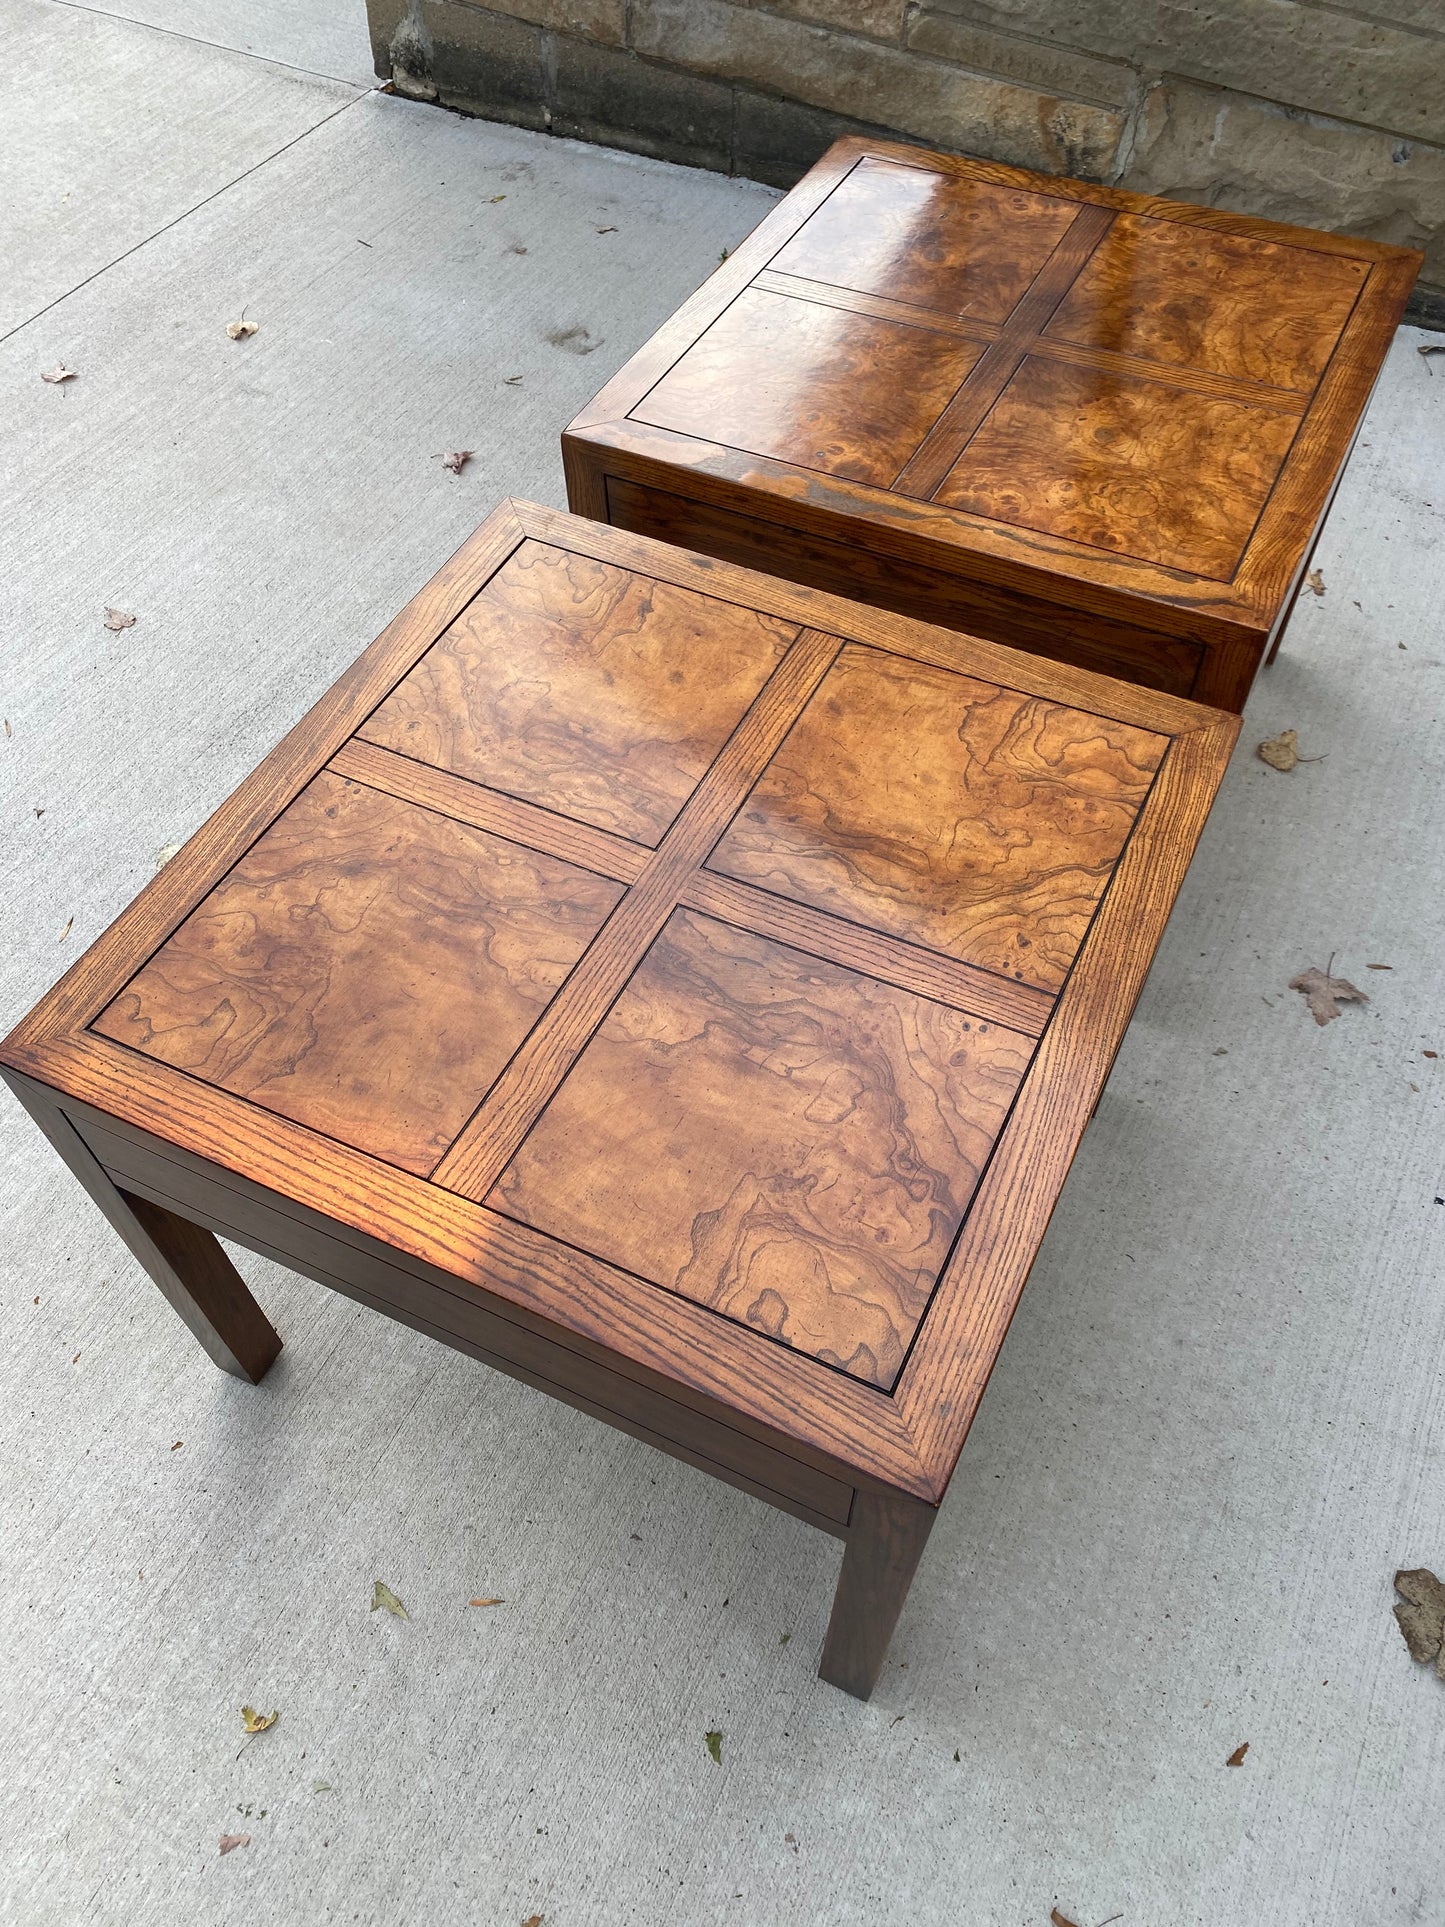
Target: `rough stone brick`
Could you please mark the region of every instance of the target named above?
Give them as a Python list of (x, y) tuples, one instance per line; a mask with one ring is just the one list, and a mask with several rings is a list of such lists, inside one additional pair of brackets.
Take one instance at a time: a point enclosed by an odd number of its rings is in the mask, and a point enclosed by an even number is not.
[(556, 73), (550, 125), (555, 133), (719, 171), (730, 170), (733, 105), (731, 86), (648, 63), (633, 54), (558, 36), (554, 46)]
[(1124, 128), (1122, 115), (1096, 105), (1060, 99), (1030, 88), (965, 73), (936, 61), (714, 0), (632, 0), (631, 39), (637, 50), (673, 65), (795, 99), (860, 121), (892, 128), (942, 146), (1047, 171), (1101, 179), (1113, 161)]
[(739, 87), (736, 91), (733, 143), (733, 172), (783, 188), (792, 186), (835, 140), (852, 133), (897, 140), (897, 134), (835, 114)]
[(882, 40), (897, 42), (902, 38), (904, 21), (909, 8), (909, 0), (737, 0), (743, 6), (761, 5), (770, 11), (841, 31), (856, 33)]
[[(1295, 0), (927, 0), (931, 11), (1133, 63), (1154, 75), (1183, 76), (1338, 118), (1445, 143), (1445, 39)], [(1426, 0), (1426, 11), (1434, 7), (1436, 32), (1441, 24), (1440, 0)]]
[(1155, 86), (1145, 103), (1140, 132), (1121, 186), (1288, 222), (1350, 233), (1425, 250), (1426, 260), (1421, 279), (1427, 289), (1445, 289), (1445, 149), (1282, 109), (1267, 102), (1172, 81)]
[(907, 30), (907, 46), (918, 52), (947, 59), (971, 70), (1026, 84), (1057, 96), (1121, 108), (1128, 106), (1136, 80), (1135, 71), (1125, 62), (1100, 59), (1059, 45), (996, 32), (954, 15), (929, 10), (918, 15)]
[[(453, 0), (414, 0), (403, 32), (419, 21), (421, 35), (408, 41), (408, 58), (414, 48), (427, 63), (415, 77), (434, 86), (440, 103), (484, 117), (544, 130), (550, 122), (547, 109), (547, 40), (542, 30), (504, 14), (485, 12)], [(414, 92), (398, 72), (397, 79), (402, 91)]]
[(604, 44), (618, 46), (625, 44), (626, 0), (509, 0), (503, 11), (547, 29), (588, 39)]

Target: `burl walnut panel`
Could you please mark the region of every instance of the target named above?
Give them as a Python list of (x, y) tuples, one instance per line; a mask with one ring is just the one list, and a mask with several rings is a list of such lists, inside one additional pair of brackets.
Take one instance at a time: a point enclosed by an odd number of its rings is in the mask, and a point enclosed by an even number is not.
[(232, 1240), (686, 1459), (847, 1540), (822, 1673), (865, 1697), (1082, 1133), (1112, 1064), (1238, 729), (1218, 713), (527, 504), (501, 508), (0, 1046), (0, 1067), (59, 1155), (218, 1365), (255, 1382), (282, 1342), (216, 1239)]
[(515, 1216), (874, 1384), (891, 1386), (1024, 1070), (1033, 1040), (705, 917), (676, 911), (489, 1200)]
[[(937, 501), (996, 522), (1048, 532), (1082, 544), (1225, 582), (1232, 575), (1299, 427), (1296, 414), (1166, 387), (1160, 383), (1031, 357), (1025, 360), (936, 492)], [(1194, 489), (1182, 495), (1172, 477), (1191, 472)]]
[(758, 566), (954, 628), (1237, 709), (1282, 630), (1420, 260), (1415, 252), (852, 136), (838, 143), (574, 421), (562, 437), (571, 506), (580, 513), (736, 560), (752, 547)]
[(96, 1020), (95, 1030), (189, 1074), (421, 1175), (435, 1165), (622, 894), (617, 883), (322, 772)]
[(364, 739), (624, 836), (655, 845), (781, 657), (797, 630), (760, 614), (536, 543), (525, 544), (364, 726)]
[(958, 183), (921, 169), (903, 171), (887, 162), (864, 158), (771, 262), (776, 271), (916, 305), (950, 315), (1000, 325), (1023, 295), (1073, 220), (1074, 207), (1044, 194), (974, 179)]
[(871, 649), (845, 648), (709, 861), (714, 870), (1053, 992), (1064, 980), (1161, 760), (1167, 741), (1156, 734)]
[(635, 409), (635, 419), (686, 435), (720, 436), (733, 446), (806, 468), (889, 487), (983, 353), (981, 347), (911, 325), (748, 290)]

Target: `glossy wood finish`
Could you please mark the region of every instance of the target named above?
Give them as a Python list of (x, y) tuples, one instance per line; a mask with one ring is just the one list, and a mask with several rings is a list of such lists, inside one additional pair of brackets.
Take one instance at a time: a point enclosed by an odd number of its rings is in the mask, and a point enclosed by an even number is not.
[(709, 860), (714, 869), (1047, 991), (1060, 988), (1168, 744), (1164, 737), (883, 652), (846, 648)]
[(98, 1032), (418, 1174), (426, 1174), (448, 1148), (622, 894), (618, 885), (323, 771), (94, 1022)]
[(655, 845), (779, 660), (795, 631), (760, 614), (535, 543), (526, 542), (364, 726), (366, 740), (620, 835)]
[(4, 1042), (0, 1066), (217, 1361), (257, 1377), (279, 1343), (213, 1239), (231, 1237), (784, 1506), (849, 1544), (824, 1675), (866, 1693), (1084, 1124), (1116, 1050), (1236, 734), (1232, 718), (545, 510), (513, 504), (495, 516)]
[(495, 1207), (875, 1385), (891, 1387), (1031, 1054), (1031, 1039), (708, 918), (678, 910), (669, 922), (488, 1199)]
[(1011, 644), (1238, 710), (1278, 635), (1421, 259), (1414, 252), (851, 136), (838, 144), (573, 422), (562, 439), (571, 505), (577, 512)]

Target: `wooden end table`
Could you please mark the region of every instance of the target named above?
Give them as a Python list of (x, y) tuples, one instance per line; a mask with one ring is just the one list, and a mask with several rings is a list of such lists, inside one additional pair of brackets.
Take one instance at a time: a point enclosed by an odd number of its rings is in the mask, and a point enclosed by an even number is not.
[(1239, 711), (1262, 658), (1276, 646), (1422, 256), (1411, 251), (851, 136), (838, 143), (573, 422), (562, 439), (574, 511), (886, 608)]
[(213, 1235), (235, 1240), (776, 1504), (847, 1542), (821, 1675), (866, 1697), (1077, 1144), (1108, 1073), (1238, 730), (1236, 719), (522, 503), (498, 510), (0, 1047), (7, 1080), (135, 1255), (221, 1367), (259, 1381), (281, 1343)]

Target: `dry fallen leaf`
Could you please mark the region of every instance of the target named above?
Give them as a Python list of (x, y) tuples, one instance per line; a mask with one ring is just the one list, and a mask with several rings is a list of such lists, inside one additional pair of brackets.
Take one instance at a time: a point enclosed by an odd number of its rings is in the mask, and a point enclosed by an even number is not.
[(1422, 1056), (1427, 1059), (1434, 1060), (1438, 1059), (1438, 1054), (1435, 1050), (1422, 1050)]
[(1285, 730), (1278, 735), (1260, 742), (1257, 746), (1256, 755), (1274, 769), (1285, 772), (1293, 771), (1299, 760), (1297, 732), (1293, 728)]
[[(1428, 357), (1435, 354), (1445, 353), (1445, 344), (1433, 344), (1421, 344), (1416, 351), (1423, 357)], [(1433, 371), (1428, 360), (1426, 362), (1427, 372), (1433, 375)]]
[(239, 319), (227, 324), (226, 333), (231, 339), (236, 340), (247, 337), (257, 332), (259, 324), (253, 320), (248, 320), (244, 315)]
[(63, 941), (68, 935), (73, 925), (73, 916), (68, 918), (64, 927), (60, 933), (57, 941)]
[(447, 452), (439, 458), (445, 468), (456, 474), (460, 474), (463, 467), (472, 457), (474, 451), (466, 450)]
[(721, 1763), (721, 1744), (723, 1736), (722, 1732), (714, 1730), (705, 1733), (705, 1742), (709, 1753), (716, 1763)]
[(1367, 963), (1366, 968), (1371, 970), (1382, 971), (1391, 971), (1394, 967), (1387, 964), (1375, 962), (1377, 963)]
[(4, 725), (4, 733), (7, 739), (13, 737), (13, 730), (8, 718), (3, 719)]
[(469, 1600), (468, 1604), (472, 1607), (489, 1607), (505, 1602), (501, 1597), (476, 1597)]
[(544, 1917), (542, 1914), (534, 1914), (521, 1923), (521, 1927), (543, 1927)]
[(251, 1839), (250, 1834), (230, 1834), (220, 1836), (219, 1844), (221, 1856), (226, 1855), (234, 1849), (249, 1844)]
[(173, 1452), (183, 1448), (183, 1440), (179, 1439), (175, 1441), (170, 1449)]
[(1325, 585), (1321, 569), (1315, 568), (1307, 572), (1306, 581), (1311, 591), (1318, 597), (1323, 597), (1325, 593)]
[(40, 378), (45, 382), (52, 384), (59, 384), (76, 377), (77, 371), (67, 367), (63, 362), (58, 362), (54, 369), (42, 371)]
[(105, 612), (104, 625), (108, 630), (118, 633), (135, 625), (137, 619), (135, 615), (108, 607)]
[(1050, 1917), (1051, 1927), (1076, 1927), (1078, 1925), (1056, 1907), (1051, 1910)]
[(382, 1607), (398, 1618), (409, 1619), (409, 1613), (400, 1600), (386, 1584), (378, 1579), (374, 1583), (374, 1596), (369, 1610), (374, 1612)]
[(1348, 981), (1312, 966), (1290, 980), (1288, 987), (1304, 994), (1317, 1025), (1322, 1026), (1341, 1015), (1339, 1002), (1369, 1002), (1368, 996)]
[(259, 1734), (273, 1727), (279, 1718), (279, 1711), (274, 1711), (268, 1716), (260, 1713), (250, 1706), (242, 1706), (241, 1713), (245, 1733), (252, 1735)]
[(1423, 1568), (1397, 1571), (1393, 1583), (1403, 1599), (1393, 1610), (1413, 1660), (1424, 1663), (1434, 1662), (1437, 1676), (1445, 1681), (1445, 1586), (1433, 1572)]
[(607, 226), (597, 227), (596, 232), (600, 235), (619, 231), (617, 226)]
[(1249, 1743), (1241, 1743), (1227, 1759), (1225, 1764), (1230, 1767), (1238, 1767), (1242, 1765), (1249, 1748)]

